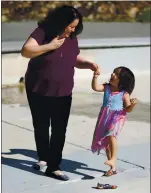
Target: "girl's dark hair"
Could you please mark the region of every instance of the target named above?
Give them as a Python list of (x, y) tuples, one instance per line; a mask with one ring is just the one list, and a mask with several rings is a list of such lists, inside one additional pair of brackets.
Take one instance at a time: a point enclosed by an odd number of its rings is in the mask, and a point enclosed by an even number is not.
[(114, 70), (120, 69), (119, 76), (118, 74), (119, 80), (119, 84), (118, 86), (120, 91), (124, 90), (125, 91), (129, 93), (130, 94), (131, 94), (135, 86), (135, 77), (133, 73), (129, 68), (122, 66), (119, 67)]
[(82, 16), (81, 15), (77, 9), (71, 6), (64, 5), (64, 6), (59, 7), (57, 8), (53, 11), (49, 11), (46, 17), (43, 21), (38, 22), (38, 26), (44, 29), (44, 30), (46, 34), (46, 40), (49, 41), (50, 41), (57, 36), (63, 34), (64, 31), (66, 27), (72, 23), (75, 19), (79, 19), (79, 21), (78, 25), (77, 25), (75, 30), (70, 36), (70, 38), (74, 38), (72, 37), (76, 36), (82, 32), (83, 28)]

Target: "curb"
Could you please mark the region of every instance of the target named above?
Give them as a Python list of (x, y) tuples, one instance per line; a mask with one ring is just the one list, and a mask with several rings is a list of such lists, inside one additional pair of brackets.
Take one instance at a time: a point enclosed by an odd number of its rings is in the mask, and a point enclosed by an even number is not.
[[(96, 39), (79, 39), (79, 48), (82, 49), (106, 49), (123, 48), (142, 47), (148, 47), (151, 45), (150, 38), (151, 37), (138, 37), (136, 38), (120, 38)], [(26, 41), (2, 41), (2, 54), (15, 53), (20, 53), (20, 51), (25, 42)]]

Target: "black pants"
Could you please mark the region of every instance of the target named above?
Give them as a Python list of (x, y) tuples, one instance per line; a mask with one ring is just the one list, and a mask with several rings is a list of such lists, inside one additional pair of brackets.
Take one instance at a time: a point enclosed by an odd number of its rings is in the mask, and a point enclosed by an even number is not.
[[(52, 171), (54, 171), (58, 169), (62, 159), (62, 153), (65, 141), (66, 127), (67, 129), (68, 120), (70, 113), (71, 104), (72, 100), (72, 96), (58, 97), (52, 97), (42, 96), (36, 93), (31, 92), (26, 89), (27, 95), (27, 97), (32, 115), (34, 130), (36, 144), (37, 152), (39, 159), (39, 160), (46, 161), (48, 165), (48, 166), (47, 170)], [(49, 127), (51, 123), (51, 136), (49, 140)]]

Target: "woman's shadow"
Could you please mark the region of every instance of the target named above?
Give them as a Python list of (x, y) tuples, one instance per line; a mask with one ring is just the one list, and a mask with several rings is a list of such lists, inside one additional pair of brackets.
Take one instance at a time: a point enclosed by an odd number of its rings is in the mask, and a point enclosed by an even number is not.
[[(23, 170), (29, 172), (39, 175), (43, 175), (43, 172), (41, 171), (37, 171), (32, 168), (32, 166), (35, 162), (36, 161), (32, 161), (24, 160), (5, 157), (2, 155), (10, 155), (19, 154), (35, 159), (37, 159), (37, 156), (36, 151), (32, 150), (24, 149), (10, 149), (10, 152), (5, 152), (7, 153), (2, 152), (1, 164), (6, 165), (15, 168)], [(80, 162), (64, 159), (63, 158), (61, 165), (62, 170), (67, 172), (83, 176), (82, 178), (83, 180), (94, 179), (94, 177), (77, 171), (75, 170), (80, 169), (92, 171), (102, 172), (104, 173), (105, 171), (95, 169), (91, 168), (88, 168), (88, 165), (85, 164)]]

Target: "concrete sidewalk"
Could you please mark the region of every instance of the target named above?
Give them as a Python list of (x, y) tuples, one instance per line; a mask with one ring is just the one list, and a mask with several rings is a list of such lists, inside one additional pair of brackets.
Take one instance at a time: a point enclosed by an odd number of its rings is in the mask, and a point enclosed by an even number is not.
[[(63, 193), (83, 193), (81, 192), (93, 193), (97, 192), (96, 187), (97, 183), (109, 183), (118, 185), (118, 188), (113, 192), (122, 193), (120, 192), (127, 193), (127, 192), (134, 193), (150, 193), (150, 158), (149, 154), (150, 142), (150, 127), (149, 123), (131, 121), (127, 122), (124, 129), (119, 137), (119, 145), (117, 167), (119, 174), (108, 178), (102, 177), (103, 172), (109, 169), (103, 164), (106, 159), (103, 153), (100, 155), (93, 154), (89, 149), (90, 149), (96, 118), (92, 118), (88, 116), (84, 116), (82, 113), (77, 115), (71, 114), (69, 122), (66, 142), (63, 154), (63, 160), (61, 166), (64, 171), (70, 176), (70, 180), (67, 182), (63, 182), (43, 176), (43, 172), (35, 172), (31, 167), (36, 159), (36, 155), (33, 131), (30, 113), (28, 106), (22, 106), (15, 104), (17, 105), (2, 105), (2, 192), (5, 193)], [(76, 99), (73, 99), (73, 109)], [(106, 192), (110, 192), (113, 190), (106, 190)]]

